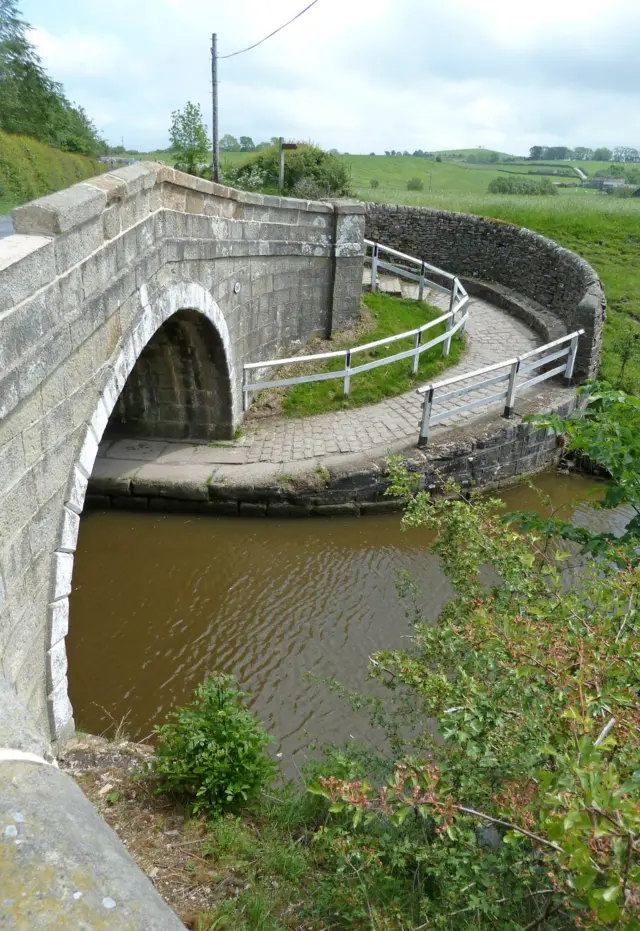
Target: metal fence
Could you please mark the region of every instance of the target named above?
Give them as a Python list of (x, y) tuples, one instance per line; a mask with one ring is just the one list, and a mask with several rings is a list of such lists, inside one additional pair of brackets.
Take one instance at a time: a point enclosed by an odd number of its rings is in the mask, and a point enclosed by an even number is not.
[[(414, 329), (349, 349), (245, 364), (243, 370), (243, 410), (248, 409), (252, 392), (298, 384), (337, 379), (342, 379), (345, 398), (349, 396), (351, 378), (357, 374), (406, 359), (411, 359), (411, 373), (417, 375), (421, 354), (439, 344), (443, 345), (443, 358), (449, 355), (452, 337), (457, 333), (461, 340), (469, 315), (469, 298), (466, 291), (455, 276), (384, 246), (364, 240), (371, 253), (367, 258), (372, 262), (372, 291), (376, 291), (378, 269), (391, 269), (396, 274), (418, 282), (421, 300), (427, 285), (450, 296), (449, 311), (434, 320)], [(344, 359), (344, 366), (339, 370), (292, 377), (250, 382), (250, 373), (255, 370), (294, 364), (317, 362), (337, 358)], [(414, 343), (412, 348), (354, 366), (351, 361), (358, 354), (413, 337)], [(382, 261), (378, 258), (381, 252), (389, 253), (421, 268), (420, 276), (403, 267)], [(445, 323), (445, 331), (432, 339), (424, 342), (425, 335), (430, 329)], [(450, 284), (446, 287), (428, 279), (426, 275), (427, 270), (440, 276)]]
[[(401, 277), (418, 284), (418, 299), (423, 301), (425, 286), (449, 296), (449, 311), (454, 310), (457, 301), (468, 301), (468, 295), (457, 276), (429, 264), (421, 260), (375, 242), (364, 239), (366, 249), (365, 262), (371, 263), (371, 291), (376, 292), (378, 284), (378, 274), (380, 270), (390, 272), (396, 276)], [(381, 258), (382, 255), (394, 258), (395, 262)], [(441, 280), (436, 281), (434, 277)]]
[[(430, 427), (462, 412), (504, 401), (504, 417), (512, 417), (517, 394), (528, 388), (562, 374), (568, 385), (572, 379), (580, 336), (585, 333), (581, 329), (517, 357), (431, 384), (417, 389), (417, 393), (424, 396), (418, 446), (423, 447), (427, 445)], [(498, 391), (446, 409), (433, 411), (434, 406), (456, 399), (460, 399), (481, 389), (501, 385)], [(563, 360), (560, 364), (537, 372), (541, 368), (558, 361)], [(452, 387), (465, 381), (464, 387)], [(542, 358), (535, 358), (542, 353)]]

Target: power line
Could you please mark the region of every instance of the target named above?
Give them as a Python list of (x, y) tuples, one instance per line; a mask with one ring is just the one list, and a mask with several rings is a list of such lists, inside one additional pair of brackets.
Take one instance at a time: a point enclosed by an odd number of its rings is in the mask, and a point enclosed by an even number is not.
[(224, 56), (219, 56), (219, 59), (227, 59), (247, 52), (257, 47), (278, 33), (299, 18), (318, 2), (318, 0), (314, 0), (309, 5), (302, 10), (295, 16), (259, 41), (246, 48)]

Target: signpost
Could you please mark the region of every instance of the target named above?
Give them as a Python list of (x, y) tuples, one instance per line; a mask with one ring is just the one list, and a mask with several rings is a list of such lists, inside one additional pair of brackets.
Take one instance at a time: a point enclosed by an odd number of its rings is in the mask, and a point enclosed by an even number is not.
[(278, 190), (281, 191), (284, 189), (284, 154), (285, 150), (293, 150), (297, 149), (297, 144), (293, 143), (285, 143), (283, 137), (279, 137), (279, 171)]

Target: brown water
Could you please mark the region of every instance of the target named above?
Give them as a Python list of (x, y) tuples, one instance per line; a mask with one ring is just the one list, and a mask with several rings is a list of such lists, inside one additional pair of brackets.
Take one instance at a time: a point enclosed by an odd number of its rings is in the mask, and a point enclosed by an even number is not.
[[(398, 647), (411, 630), (395, 585), (398, 570), (408, 569), (423, 591), (425, 615), (434, 618), (449, 591), (435, 557), (425, 551), (430, 537), (424, 530), (401, 531), (399, 515), (325, 520), (251, 520), (120, 512), (90, 512), (83, 518), (75, 567), (68, 643), (70, 692), (78, 727), (101, 734), (127, 715), (126, 730), (140, 738), (170, 710), (184, 701), (209, 670), (233, 672), (254, 697), (254, 709), (276, 737), (286, 772), (295, 769), (296, 756), (313, 739), (335, 741), (369, 736), (361, 718), (327, 688), (305, 678), (305, 673), (337, 679), (356, 690), (365, 682), (367, 658), (374, 650)], [(567, 504), (562, 515), (592, 529), (621, 531), (628, 516), (592, 508), (594, 481), (576, 477), (543, 474), (536, 483), (558, 505)], [(509, 508), (541, 509), (538, 496), (522, 485), (502, 494)]]

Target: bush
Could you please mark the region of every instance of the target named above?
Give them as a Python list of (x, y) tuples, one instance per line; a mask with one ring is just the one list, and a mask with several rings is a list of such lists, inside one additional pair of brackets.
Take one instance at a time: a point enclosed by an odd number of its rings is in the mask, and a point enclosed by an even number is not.
[(422, 191), (424, 188), (424, 182), (421, 178), (413, 177), (407, 183), (407, 190), (412, 191)]
[[(377, 770), (389, 765), (392, 771), (381, 779), (369, 760), (350, 769), (341, 762), (309, 784), (310, 791), (327, 799), (334, 819), (323, 836), (344, 873), (362, 870), (368, 881), (395, 880), (394, 898), (383, 906), (403, 909), (402, 920), (385, 927), (422, 925), (443, 930), (544, 928), (637, 931), (640, 896), (640, 670), (638, 515), (619, 539), (564, 524), (554, 513), (548, 521), (518, 512), (507, 527), (499, 515), (500, 502), (476, 495), (467, 500), (452, 486), (437, 500), (416, 489), (415, 478), (398, 460), (390, 460), (391, 496), (407, 499), (405, 526), (429, 528), (436, 540), (430, 545), (455, 592), (435, 621), (422, 615), (423, 598), (406, 576), (402, 585), (415, 623), (415, 634), (401, 649), (373, 654), (369, 671), (388, 691), (387, 698), (352, 696), (354, 707), (369, 706), (371, 722), (386, 729), (387, 747), (378, 739)], [(534, 418), (535, 425), (570, 434), (570, 449), (582, 448), (613, 477), (602, 505), (609, 508), (627, 502), (640, 514), (638, 465), (640, 401), (600, 385), (589, 388), (590, 406), (564, 422), (554, 414)], [(579, 564), (557, 548), (557, 535), (583, 543)], [(360, 909), (373, 901), (370, 888), (358, 892)], [(406, 897), (409, 887), (421, 897), (417, 903)]]
[(490, 183), (488, 187), (489, 193), (496, 194), (511, 194), (531, 196), (557, 195), (558, 191), (554, 184), (546, 178), (538, 180), (539, 179), (520, 178), (512, 176), (494, 178)]
[(219, 674), (208, 678), (196, 688), (192, 701), (168, 717), (174, 719), (153, 729), (157, 737), (156, 753), (150, 769), (161, 779), (158, 791), (189, 796), (193, 812), (203, 811), (215, 815), (254, 796), (274, 775), (275, 765), (264, 752), (272, 739), (245, 705), (246, 694), (235, 687), (233, 677)]
[[(340, 157), (308, 144), (298, 144), (298, 148), (285, 153), (284, 190), (285, 194), (293, 194), (297, 190), (313, 191), (314, 198), (336, 195), (340, 196), (349, 194), (349, 176), (346, 168)], [(271, 146), (259, 153), (244, 165), (230, 169), (225, 174), (225, 182), (240, 189), (275, 191), (278, 185), (278, 146)]]
[(377, 188), (379, 185), (379, 181), (376, 179), (372, 179), (370, 183), (370, 187), (373, 189)]
[(108, 166), (81, 155), (73, 154), (52, 148), (29, 137), (5, 134), (0, 132), (0, 198), (19, 203), (49, 194), (106, 171)]

